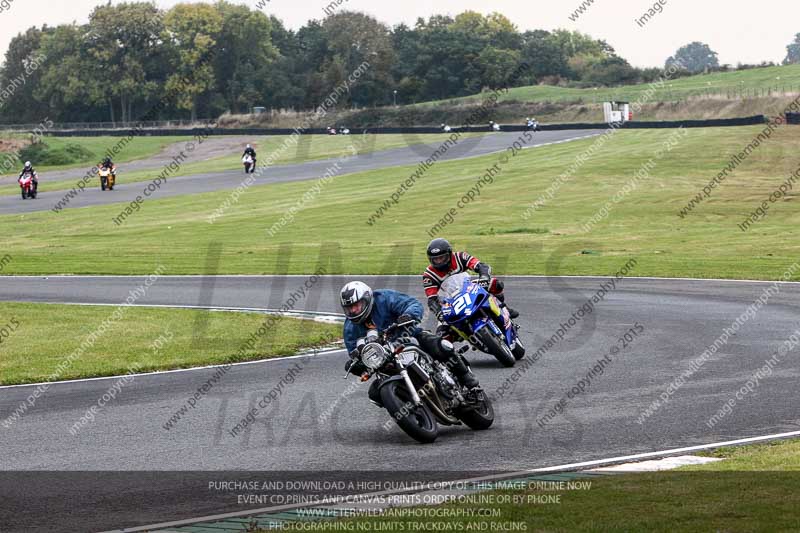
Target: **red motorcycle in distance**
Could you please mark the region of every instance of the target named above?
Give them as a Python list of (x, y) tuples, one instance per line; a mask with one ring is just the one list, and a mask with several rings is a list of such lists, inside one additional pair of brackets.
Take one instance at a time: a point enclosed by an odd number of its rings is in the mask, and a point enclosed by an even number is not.
[(28, 198), (35, 199), (37, 195), (38, 186), (34, 183), (33, 179), (34, 177), (32, 173), (27, 172), (20, 177), (18, 181), (20, 185), (21, 189), (21, 195), (23, 200)]

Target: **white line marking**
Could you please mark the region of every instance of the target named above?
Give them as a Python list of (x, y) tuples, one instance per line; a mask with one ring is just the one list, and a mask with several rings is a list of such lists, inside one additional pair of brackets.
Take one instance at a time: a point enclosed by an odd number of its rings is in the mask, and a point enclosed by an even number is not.
[[(584, 462), (527, 470), (494, 476), (481, 477), (455, 481), (441, 482), (443, 489), (447, 484), (454, 485), (511, 479), (529, 476), (533, 474), (573, 471), (581, 471), (593, 467), (608, 466), (642, 459), (682, 454), (692, 451), (707, 450), (727, 446), (734, 446), (794, 437), (800, 437), (800, 431), (747, 438), (688, 447), (672, 449)], [(314, 504), (300, 504), (276, 506), (201, 517), (131, 528), (109, 531), (103, 533), (129, 533), (185, 526), (205, 522), (210, 522), (228, 519), (318, 506), (324, 502), (318, 502)], [(383, 491), (358, 495), (359, 498), (368, 499), (383, 496), (414, 492), (414, 489)], [(346, 496), (328, 499), (323, 503), (327, 505), (346, 498)], [(352, 503), (352, 494), (348, 502)]]
[[(283, 361), (301, 358), (315, 357), (347, 351), (343, 348), (335, 348), (289, 356), (286, 356), (234, 363), (229, 364), (232, 367)], [(5, 389), (31, 387), (46, 384), (51, 387), (71, 383), (75, 383), (123, 378), (131, 375), (127, 374), (125, 375), (96, 377), (90, 378), (83, 378), (61, 381), (11, 385), (6, 385), (0, 386), (0, 390)], [(189, 368), (158, 371), (143, 373), (132, 375), (136, 378), (147, 376), (160, 375), (176, 373), (200, 371), (219, 368), (228, 364), (217, 364), (205, 366)]]
[(699, 465), (722, 461), (722, 458), (704, 457), (689, 455), (676, 456), (622, 464), (592, 469), (592, 472), (626, 473), (651, 472), (670, 470), (684, 466)]
[[(748, 283), (767, 283), (800, 284), (800, 281), (765, 280), (673, 277), (626, 276), (625, 280), (686, 281)], [(51, 278), (60, 279), (143, 279), (147, 275), (77, 275), (60, 274), (56, 275), (16, 275), (0, 276), (0, 282), (4, 279), (26, 278), (46, 280)], [(613, 278), (613, 275), (604, 276), (592, 275), (553, 276), (541, 275), (504, 275), (502, 279), (541, 279), (554, 278), (577, 279), (607, 280)], [(302, 278), (306, 278), (311, 274), (279, 275), (254, 275), (230, 274), (214, 276), (218, 279), (228, 278), (237, 279)], [(385, 275), (344, 273), (339, 274), (320, 276), (320, 278), (356, 277), (369, 278), (419, 278), (415, 275), (389, 274)], [(207, 278), (207, 275), (162, 275), (159, 279), (185, 279)]]
[(561, 471), (574, 471), (583, 470), (591, 468), (636, 461), (647, 459), (706, 450), (728, 446), (735, 446), (779, 439), (783, 439), (795, 437), (800, 437), (800, 431), (745, 438), (740, 439), (666, 450), (662, 451), (651, 452), (591, 461), (561, 465), (530, 470), (529, 472), (540, 473), (551, 473)]
[[(252, 313), (258, 313), (274, 315), (279, 315), (292, 318), (299, 318), (308, 319), (313, 316), (315, 321), (335, 321), (344, 322), (344, 315), (339, 313), (332, 313), (317, 311), (294, 310), (288, 311), (282, 311), (278, 309), (247, 307), (213, 306), (187, 305), (179, 304), (132, 304), (125, 307), (157, 308), (199, 310)], [(27, 301), (23, 303), (33, 303), (47, 305), (60, 305), (95, 306), (118, 307), (120, 303), (100, 302), (71, 302), (37, 301), (29, 302)]]
[[(596, 133), (594, 134), (589, 134), (584, 136), (568, 138), (566, 139), (555, 141), (523, 147), (522, 150), (532, 149), (565, 143), (581, 140), (603, 135), (603, 133)], [(486, 155), (493, 155), (506, 152), (508, 148), (503, 149), (499, 150), (485, 154)]]

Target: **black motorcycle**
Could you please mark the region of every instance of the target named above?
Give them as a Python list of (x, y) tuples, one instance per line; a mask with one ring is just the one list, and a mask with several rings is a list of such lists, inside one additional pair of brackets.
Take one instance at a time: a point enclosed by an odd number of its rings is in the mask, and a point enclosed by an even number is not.
[[(379, 382), (380, 405), (386, 409), (403, 431), (421, 443), (435, 442), (439, 432), (439, 425), (459, 425), (464, 424), (474, 430), (487, 430), (494, 422), (494, 411), (490, 400), (481, 388), (469, 389), (460, 385), (446, 364), (437, 361), (421, 349), (416, 339), (407, 335), (392, 339), (395, 333), (414, 326), (414, 321), (402, 324), (395, 324), (382, 333), (371, 329), (365, 338), (358, 341), (361, 348), (359, 358), (366, 370), (361, 379), (366, 382), (373, 375)], [(356, 362), (354, 358), (349, 364), (348, 369)]]

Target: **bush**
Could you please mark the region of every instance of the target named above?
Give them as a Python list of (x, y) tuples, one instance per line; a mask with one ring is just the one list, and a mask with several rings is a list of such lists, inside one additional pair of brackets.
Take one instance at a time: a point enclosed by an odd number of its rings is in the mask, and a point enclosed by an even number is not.
[(92, 161), (95, 157), (92, 152), (80, 145), (72, 143), (67, 143), (63, 147), (53, 148), (44, 142), (37, 142), (22, 149), (20, 152), (21, 159), (32, 162), (36, 166), (51, 166), (66, 165)]

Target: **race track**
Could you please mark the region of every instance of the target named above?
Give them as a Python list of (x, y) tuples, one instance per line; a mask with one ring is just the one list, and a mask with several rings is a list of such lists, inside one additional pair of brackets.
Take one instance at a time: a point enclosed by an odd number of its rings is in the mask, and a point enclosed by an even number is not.
[[(270, 167), (253, 175), (255, 179), (252, 186), (283, 182), (317, 179), (325, 175), (337, 161), (341, 165), (337, 175), (342, 175), (377, 169), (417, 164), (429, 158), (446, 138), (442, 137), (435, 145), (428, 139), (425, 145), (425, 136), (409, 135), (409, 146), (351, 156), (343, 161), (339, 159), (325, 159), (296, 164)], [(242, 170), (233, 170), (171, 178), (151, 198), (160, 198), (236, 189), (246, 178)], [(125, 165), (120, 165), (121, 179), (114, 191), (102, 192), (95, 183), (78, 196), (70, 200), (68, 208), (76, 208), (119, 203), (129, 203), (142, 193), (148, 182), (124, 183)], [(520, 137), (521, 133), (498, 133), (475, 137), (461, 138), (440, 160), (454, 160), (485, 155), (505, 150)], [(0, 214), (15, 214), (51, 210), (64, 196), (66, 191), (47, 191), (43, 190), (37, 199), (32, 201), (22, 201), (18, 195), (0, 196)], [(603, 133), (596, 130), (538, 131), (527, 147), (533, 147), (583, 138)], [(293, 145), (286, 149), (291, 152), (303, 150), (302, 141), (297, 149)], [(76, 183), (82, 177), (83, 173), (77, 170), (74, 174)], [(158, 168), (152, 172), (154, 180), (162, 170)], [(186, 162), (194, 162), (202, 158), (192, 156)]]
[[(8, 428), (0, 427), (0, 446), (4, 450), (1, 470), (318, 471), (364, 470), (475, 471), (518, 470), (795, 430), (800, 426), (797, 353), (790, 353), (768, 378), (712, 429), (706, 423), (798, 326), (800, 284), (779, 284), (780, 292), (672, 395), (669, 402), (639, 424), (636, 419), (771, 284), (719, 281), (622, 279), (595, 308), (540, 359), (496, 402), (496, 425), (486, 433), (446, 427), (435, 444), (421, 448), (397, 429), (384, 430), (387, 414), (367, 402), (365, 384), (348, 396), (341, 395), (354, 381), (342, 381), (345, 356), (341, 351), (303, 358), (262, 362), (233, 367), (199, 404), (167, 431), (163, 424), (215, 372), (212, 368), (137, 377), (94, 421), (73, 437), (68, 429), (114, 383), (112, 379), (53, 384), (26, 415)], [(159, 280), (140, 304), (277, 308), (305, 277), (213, 277), (167, 277)], [(607, 281), (601, 278), (509, 277), (507, 281), (509, 301), (521, 311), (522, 333), (531, 354)], [(146, 476), (127, 481), (125, 501), (116, 500), (114, 484), (100, 485), (84, 502), (96, 506), (90, 524), (94, 530), (184, 518), (224, 511), (206, 497), (188, 496), (179, 502), (165, 496), (165, 488)], [(118, 304), (142, 279), (125, 277), (0, 277), (0, 301), (74, 302)], [(644, 332), (614, 357), (602, 376), (595, 378), (585, 393), (569, 401), (564, 413), (542, 427), (536, 422), (614, 346), (621, 346), (618, 339), (637, 322)], [(298, 363), (303, 367), (295, 382), (241, 434), (233, 437), (228, 431)], [(31, 524), (32, 516), (43, 529), (54, 520), (70, 520), (69, 505), (54, 498), (30, 502), (10, 525)], [(317, 284), (297, 309), (337, 312), (334, 296), (346, 279), (334, 275)], [(496, 392), (517, 370), (500, 368), (490, 357), (471, 352), (468, 356), (486, 391)], [(30, 394), (34, 386), (0, 388), (0, 422)], [(365, 281), (421, 295), (416, 277), (362, 277)], [(318, 419), (332, 404), (334, 408), (325, 422)], [(9, 489), (8, 476), (0, 478), (0, 486)]]
[[(0, 497), (0, 531), (95, 531), (248, 509), (197, 489), (211, 476), (234, 477), (239, 473), (291, 471), (298, 477), (402, 470), (409, 476), (464, 477), (467, 472), (514, 471), (790, 431), (800, 429), (797, 352), (788, 355), (763, 382), (712, 428), (706, 424), (798, 327), (800, 284), (780, 284), (767, 305), (675, 389), (674, 384), (771, 283), (685, 280), (623, 279), (585, 316), (527, 370), (501, 368), (489, 355), (467, 354), (485, 390), (497, 397), (495, 426), (485, 433), (445, 427), (435, 445), (419, 446), (388, 422), (388, 414), (367, 402), (366, 386), (343, 380), (343, 351), (232, 366), (195, 406), (169, 427), (168, 421), (218, 369), (199, 369), (138, 376), (74, 436), (69, 430), (119, 378), (53, 383), (21, 418), (9, 421), (9, 415), (33, 394), (37, 386), (0, 387)], [(307, 278), (303, 276), (162, 277), (137, 304), (150, 305), (278, 309)], [(507, 277), (509, 302), (521, 311), (522, 334), (531, 355), (610, 280), (601, 278)], [(135, 277), (0, 277), (0, 301), (102, 304), (118, 305), (143, 280)], [(436, 146), (416, 145), (348, 158), (342, 166), (341, 174), (416, 163), (428, 157)], [(245, 178), (239, 171), (174, 178), (159, 191), (157, 198), (233, 189)], [(297, 311), (337, 313), (337, 291), (350, 277), (325, 277), (298, 303)], [(325, 160), (270, 168), (255, 182), (259, 184), (320, 178), (335, 160)], [(462, 140), (445, 159), (479, 156), (504, 150), (519, 134), (499, 134)], [(131, 201), (146, 183), (122, 184), (111, 195), (91, 188), (72, 201), (71, 208)], [(539, 425), (541, 418), (607, 354), (612, 361), (560, 414)], [(300, 367), (296, 379), (236, 437), (228, 432), (294, 368)], [(64, 192), (51, 192), (32, 202), (0, 196), (0, 213), (20, 213), (50, 209)], [(374, 286), (395, 288), (422, 297), (418, 276), (360, 277)], [(536, 146), (595, 135), (597, 131), (537, 132)], [(645, 410), (669, 389), (669, 401), (645, 417)], [(623, 347), (620, 337), (637, 325), (642, 333)], [(92, 514), (74, 512), (76, 507), (93, 510)], [(123, 323), (114, 334), (125, 335)], [(197, 486), (186, 490), (190, 477)]]

